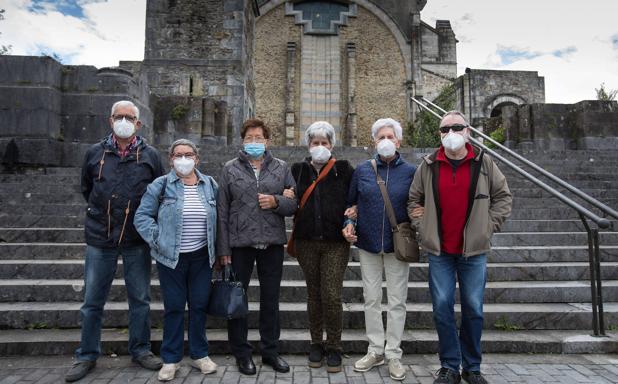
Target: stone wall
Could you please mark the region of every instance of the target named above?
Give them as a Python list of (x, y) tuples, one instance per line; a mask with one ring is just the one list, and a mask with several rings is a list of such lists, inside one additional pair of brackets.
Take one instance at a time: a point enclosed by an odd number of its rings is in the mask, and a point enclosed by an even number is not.
[(492, 111), (497, 114), (503, 106), (539, 103), (545, 103), (544, 84), (544, 78), (539, 76), (537, 71), (510, 71), (468, 69), (465, 74), (457, 79), (456, 85), (457, 89), (457, 108), (467, 115), (474, 126), (482, 126), (484, 119), (491, 117)]
[(350, 42), (356, 43), (356, 103), (358, 134), (358, 145), (365, 146), (371, 144), (370, 129), (375, 120), (385, 117), (391, 117), (401, 122), (403, 127), (406, 123), (407, 108), (406, 91), (406, 79), (404, 63), (401, 51), (393, 35), (387, 28), (376, 16), (359, 6), (357, 18), (350, 19), (349, 27), (343, 27), (340, 33), (342, 44), (342, 55), (344, 55), (345, 43)]
[[(255, 106), (255, 115), (262, 119), (271, 127), (273, 135), (273, 143), (280, 145), (285, 145), (285, 122), (287, 71), (287, 42), (293, 42), (297, 48), (294, 52), (295, 58), (295, 80), (293, 97), (296, 108), (294, 112), (295, 116), (295, 123), (294, 127), (297, 133), (300, 128), (299, 122), (300, 90), (300, 52), (302, 27), (294, 24), (294, 18), (285, 16), (284, 5), (280, 5), (269, 12), (259, 17), (256, 22), (255, 65), (254, 63), (256, 93)], [(296, 137), (296, 143), (300, 138)]]
[(17, 147), (20, 156), (16, 161), (27, 164), (76, 165), (81, 163), (80, 155), (88, 144), (97, 142), (110, 132), (109, 119), (112, 104), (124, 99), (133, 101), (140, 110), (140, 119), (143, 124), (140, 134), (150, 141), (153, 135), (152, 126), (153, 120), (149, 105), (149, 94), (145, 77), (117, 68), (106, 68), (98, 69), (92, 66), (65, 66), (48, 57), (16, 56), (0, 56), (0, 156), (11, 140)]
[[(400, 48), (391, 32), (379, 19), (363, 7), (359, 6), (357, 17), (349, 18), (347, 26), (342, 26), (339, 32), (341, 67), (341, 127), (345, 127), (346, 117), (348, 113), (347, 101), (347, 49), (349, 43), (353, 43), (356, 50), (355, 84), (356, 88), (356, 107), (358, 126), (358, 145), (366, 145), (370, 143), (370, 127), (376, 119), (383, 117), (392, 117), (405, 124), (406, 116), (406, 79), (404, 62)], [(256, 53), (255, 57), (256, 95), (256, 115), (265, 119), (274, 129), (275, 143), (284, 145), (285, 129), (286, 88), (287, 70), (287, 42), (296, 43), (295, 90), (294, 98), (297, 134), (300, 134), (299, 118), (301, 105), (299, 93), (302, 76), (300, 69), (301, 36), (302, 30), (300, 26), (294, 24), (294, 18), (285, 16), (284, 5), (282, 4), (258, 18), (256, 25)]]
[(254, 35), (254, 20), (258, 9), (254, 0), (152, 0), (147, 2), (145, 59), (144, 68), (147, 73), (152, 93), (162, 96), (208, 96), (224, 102), (228, 105), (231, 130), (223, 136), (230, 142), (238, 142), (240, 127), (243, 121), (255, 112), (254, 97), (255, 91), (252, 62)]
[(507, 146), (525, 148), (533, 147), (550, 150), (581, 149), (614, 149), (618, 147), (618, 103), (614, 101), (582, 101), (575, 104), (535, 104), (505, 107), (501, 116), (502, 124), (506, 131)]

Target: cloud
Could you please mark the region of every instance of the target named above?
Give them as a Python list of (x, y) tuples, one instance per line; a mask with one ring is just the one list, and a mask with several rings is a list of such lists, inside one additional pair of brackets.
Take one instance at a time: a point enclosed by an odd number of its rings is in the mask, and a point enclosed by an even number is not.
[(3, 0), (6, 19), (1, 22), (3, 44), (13, 46), (12, 55), (40, 55), (44, 53), (50, 55), (57, 54), (65, 64), (85, 64), (101, 67), (118, 65), (119, 60), (143, 60), (145, 25), (145, 0), (61, 0), (57, 1), (45, 0)]
[(559, 16), (553, 1), (520, 0), (516, 2), (500, 1), (469, 0), (464, 2), (448, 0), (431, 0), (420, 14), (423, 20), (450, 19), (457, 39), (458, 73), (463, 74), (466, 67), (478, 69), (519, 70), (538, 71), (545, 79), (546, 102), (571, 103), (595, 97), (594, 88), (605, 82), (607, 88), (618, 89), (618, 35), (614, 16), (618, 13), (618, 1), (588, 1), (583, 8), (579, 0), (560, 0)]
[(528, 60), (542, 55), (542, 53), (536, 52), (532, 52), (528, 50), (515, 47), (510, 47), (498, 46), (498, 49), (496, 50), (496, 54), (499, 58), (502, 65), (508, 65), (514, 62), (524, 60)]

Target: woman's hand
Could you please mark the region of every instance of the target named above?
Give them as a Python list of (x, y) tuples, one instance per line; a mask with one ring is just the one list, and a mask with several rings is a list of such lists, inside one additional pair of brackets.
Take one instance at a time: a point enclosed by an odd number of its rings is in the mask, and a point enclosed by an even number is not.
[(424, 207), (422, 206), (417, 206), (412, 210), (411, 215), (412, 218), (419, 218), (423, 216), (424, 214)]
[(355, 220), (357, 220), (357, 206), (355, 205), (351, 207), (350, 207), (345, 210), (344, 215), (345, 216), (350, 219)]
[(216, 259), (214, 267), (215, 267), (216, 270), (222, 269), (221, 268), (228, 264), (231, 264), (231, 255), (223, 255), (225, 256), (220, 256), (220, 257)]
[(258, 192), (258, 201), (260, 208), (265, 210), (268, 209), (273, 209), (277, 207), (278, 205), (276, 200), (274, 196), (273, 195), (259, 194)]
[(343, 228), (342, 233), (343, 235), (346, 240), (347, 241), (352, 244), (353, 243), (357, 241), (357, 237), (355, 234), (355, 229), (353, 224), (348, 224)]
[(295, 197), (294, 189), (290, 188), (288, 189), (284, 189), (283, 194), (283, 196), (287, 198), (294, 199)]

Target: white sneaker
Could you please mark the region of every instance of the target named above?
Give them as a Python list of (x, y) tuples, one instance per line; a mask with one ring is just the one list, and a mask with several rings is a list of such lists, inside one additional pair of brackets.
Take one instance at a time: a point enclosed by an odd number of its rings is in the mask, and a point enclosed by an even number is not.
[(364, 357), (357, 361), (354, 365), (354, 371), (361, 372), (365, 372), (371, 369), (376, 366), (383, 365), (385, 361), (383, 355), (378, 355), (373, 352), (368, 352)]
[(191, 360), (191, 365), (199, 370), (204, 374), (208, 374), (216, 372), (217, 368), (217, 364), (212, 361), (207, 355), (206, 357), (199, 359), (195, 360)]
[(173, 363), (171, 364), (163, 364), (161, 369), (159, 371), (158, 376), (158, 380), (161, 381), (170, 381), (174, 379), (176, 371), (180, 368), (180, 364), (177, 364)]
[(388, 367), (389, 373), (391, 379), (401, 381), (405, 379), (406, 375), (406, 370), (402, 365), (399, 359), (390, 359), (388, 363)]

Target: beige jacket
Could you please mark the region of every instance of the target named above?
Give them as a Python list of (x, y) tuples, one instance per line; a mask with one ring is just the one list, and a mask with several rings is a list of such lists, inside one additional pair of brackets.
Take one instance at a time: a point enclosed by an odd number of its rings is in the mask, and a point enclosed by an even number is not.
[[(464, 229), (463, 256), (471, 256), (490, 252), (490, 240), (493, 233), (498, 232), (502, 224), (510, 214), (512, 206), (512, 196), (507, 184), (506, 179), (490, 156), (474, 148), (475, 157), (471, 166), (471, 175), (478, 174), (478, 179), (474, 196), (470, 196), (472, 206), (468, 211), (468, 215)], [(424, 157), (423, 161), (417, 170), (409, 191), (408, 213), (420, 236), (420, 245), (427, 252), (437, 255), (441, 254), (440, 221), (434, 190), (437, 186), (437, 178), (434, 186), (434, 175), (439, 174), (436, 158), (437, 151), (432, 154)], [(418, 206), (424, 206), (424, 215), (419, 218), (412, 218), (411, 211)], [(480, 165), (480, 172), (473, 172)]]

